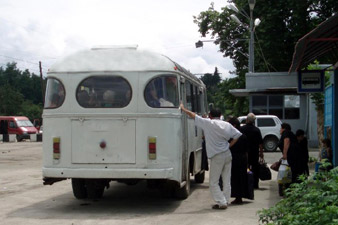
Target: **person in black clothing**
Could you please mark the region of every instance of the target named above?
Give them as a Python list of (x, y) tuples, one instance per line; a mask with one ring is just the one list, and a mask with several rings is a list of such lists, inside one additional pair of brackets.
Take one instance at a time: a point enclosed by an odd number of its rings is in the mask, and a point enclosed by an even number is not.
[(288, 123), (283, 123), (281, 126), (281, 131), (280, 129), (281, 137), (279, 143), (279, 148), (281, 149), (283, 156), (282, 158), (287, 160), (288, 163), (291, 169), (292, 175), (292, 183), (294, 183), (299, 182), (298, 177), (298, 176), (302, 174), (302, 172), (299, 161), (299, 151), (299, 147), (297, 139), (293, 132), (291, 131), (291, 127)]
[[(231, 196), (236, 199), (230, 203), (233, 204), (243, 204), (242, 198), (248, 198), (248, 188), (247, 173), (248, 151), (248, 146), (247, 137), (243, 134), (234, 145), (230, 149), (232, 156), (231, 182)], [(236, 117), (232, 117), (228, 122), (232, 125), (239, 130), (240, 128), (240, 122)]]
[(303, 174), (309, 175), (308, 161), (309, 161), (308, 142), (307, 138), (305, 136), (305, 131), (300, 129), (296, 131), (296, 137), (298, 142), (299, 148), (300, 170), (301, 170)]
[(263, 141), (261, 133), (259, 129), (254, 125), (256, 117), (253, 113), (248, 113), (246, 121), (246, 125), (242, 126), (239, 130), (244, 134), (245, 134), (248, 140), (249, 147), (248, 158), (248, 165), (254, 176), (254, 188), (257, 189), (259, 188), (259, 157), (264, 158), (263, 151)]

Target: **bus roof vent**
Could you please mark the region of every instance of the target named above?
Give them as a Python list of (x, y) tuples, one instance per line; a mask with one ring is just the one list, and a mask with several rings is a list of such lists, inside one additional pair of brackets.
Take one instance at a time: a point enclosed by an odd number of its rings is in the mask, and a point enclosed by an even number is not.
[(138, 45), (102, 45), (98, 46), (95, 46), (90, 49), (93, 50), (101, 50), (116, 49), (135, 49), (135, 51), (138, 47)]

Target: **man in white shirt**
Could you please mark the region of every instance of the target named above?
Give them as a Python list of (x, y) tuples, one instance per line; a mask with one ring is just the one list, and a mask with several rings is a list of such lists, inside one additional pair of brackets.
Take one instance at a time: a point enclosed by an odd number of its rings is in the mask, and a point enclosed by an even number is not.
[[(217, 109), (212, 109), (209, 114), (209, 118), (203, 118), (190, 111), (186, 109), (182, 103), (180, 105), (181, 110), (185, 112), (189, 117), (195, 119), (195, 125), (200, 128), (203, 129), (205, 137), (207, 154), (210, 161), (210, 165), (209, 186), (211, 194), (213, 198), (217, 204), (212, 207), (214, 209), (226, 209), (230, 201), (231, 191), (230, 179), (231, 173), (231, 164), (232, 158), (231, 153), (229, 148), (236, 143), (238, 139), (242, 134), (229, 123), (224, 121), (220, 120), (221, 112)], [(224, 187), (222, 192), (219, 185), (219, 178), (222, 177)], [(230, 139), (232, 139), (230, 143), (229, 142)]]

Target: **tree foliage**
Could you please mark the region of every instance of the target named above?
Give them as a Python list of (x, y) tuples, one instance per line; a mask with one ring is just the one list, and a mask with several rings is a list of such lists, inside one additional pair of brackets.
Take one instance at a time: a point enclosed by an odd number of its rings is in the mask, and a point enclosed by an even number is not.
[(21, 71), (16, 67), (16, 63), (8, 63), (5, 69), (0, 66), (0, 115), (7, 115), (26, 116), (32, 120), (36, 118), (41, 118), (42, 112), (42, 106), (43, 102), (42, 99), (41, 82), (39, 77), (33, 73), (32, 75), (28, 70)]
[[(258, 18), (262, 21), (255, 29), (255, 46), (254, 50), (255, 56), (255, 72), (281, 72), (288, 71), (291, 64), (295, 45), (298, 40), (336, 12), (338, 12), (338, 5), (335, 0), (304, 0), (300, 1), (288, 0), (280, 0), (272, 1), (256, 0), (256, 4), (253, 13), (253, 18)], [(247, 55), (249, 44), (250, 33), (245, 25), (238, 25), (230, 19), (230, 15), (234, 14), (245, 24), (249, 24), (249, 19), (240, 13), (236, 13), (225, 6), (221, 11), (216, 11), (212, 2), (210, 7), (205, 11), (194, 17), (194, 21), (198, 26), (199, 31), (202, 37), (210, 37), (214, 39), (214, 44), (219, 45), (219, 48), (225, 57), (230, 57), (233, 61), (236, 71), (233, 72), (238, 76), (222, 82), (222, 85), (239, 84), (236, 88), (245, 88), (245, 74), (248, 70), (248, 60)], [(243, 113), (243, 106), (240, 102), (244, 103), (247, 99), (238, 100), (227, 93), (217, 93), (218, 99), (214, 102), (219, 102), (224, 101), (226, 105), (231, 106), (230, 110), (234, 113)], [(247, 0), (228, 0), (228, 2), (236, 5), (241, 12), (249, 13), (249, 6)], [(228, 90), (225, 86), (222, 90)]]
[(258, 211), (260, 224), (277, 225), (299, 225), (303, 224), (312, 225), (317, 225), (321, 224), (330, 225), (338, 224), (338, 167), (328, 172), (324, 171), (318, 173), (308, 179), (303, 176), (303, 182), (298, 184), (292, 184), (290, 188), (287, 190), (286, 197), (279, 202), (274, 206), (268, 209)]
[(221, 80), (217, 67), (216, 66), (214, 73), (214, 74), (207, 73), (202, 76), (201, 79), (204, 83), (206, 85), (207, 91), (207, 99), (209, 103), (215, 103), (215, 96), (218, 91), (218, 86)]

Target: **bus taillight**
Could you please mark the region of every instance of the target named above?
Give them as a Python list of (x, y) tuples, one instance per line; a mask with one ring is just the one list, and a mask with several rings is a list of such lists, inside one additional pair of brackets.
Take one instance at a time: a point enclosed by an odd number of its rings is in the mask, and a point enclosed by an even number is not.
[(155, 160), (156, 158), (156, 137), (148, 137), (148, 143), (149, 159), (151, 160)]
[(53, 159), (59, 160), (60, 158), (60, 137), (54, 137), (53, 140)]

